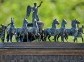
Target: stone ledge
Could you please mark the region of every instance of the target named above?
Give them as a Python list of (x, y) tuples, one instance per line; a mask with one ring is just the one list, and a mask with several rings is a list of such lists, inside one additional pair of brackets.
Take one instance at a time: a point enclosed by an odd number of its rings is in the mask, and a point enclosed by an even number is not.
[(66, 43), (62, 42), (16, 42), (14, 43), (0, 43), (0, 49), (71, 49), (71, 50), (75, 49), (78, 50), (76, 49), (83, 50), (84, 50), (84, 43), (72, 43), (64, 42)]
[(0, 43), (0, 62), (84, 62), (84, 44), (80, 43), (66, 43), (52, 42), (53, 43), (49, 42), (30, 42), (32, 43), (28, 42), (23, 42), (25, 43)]
[(0, 48), (0, 55), (76, 55), (76, 56), (80, 55), (84, 55), (84, 50), (66, 50), (60, 49), (62, 50), (50, 49), (3, 49), (1, 50)]

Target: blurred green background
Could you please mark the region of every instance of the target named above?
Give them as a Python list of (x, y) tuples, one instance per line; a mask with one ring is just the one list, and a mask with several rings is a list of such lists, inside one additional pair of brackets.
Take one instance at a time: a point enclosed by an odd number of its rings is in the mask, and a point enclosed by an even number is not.
[[(41, 7), (39, 9), (39, 14), (38, 12), (40, 20), (44, 22), (45, 25), (44, 28), (51, 27), (52, 20), (55, 18), (57, 18), (60, 22), (61, 24), (62, 19), (66, 19), (67, 21), (68, 22), (66, 27), (68, 28), (72, 27), (70, 25), (72, 19), (78, 19), (81, 23), (80, 27), (82, 25), (84, 25), (84, 0), (0, 0), (0, 24), (5, 24), (5, 25), (9, 23), (10, 23), (10, 18), (13, 17), (14, 17), (16, 27), (21, 27), (22, 25), (23, 20), (26, 14), (26, 7), (29, 5), (33, 6), (33, 2), (34, 4), (35, 2), (39, 5), (40, 2), (43, 1), (43, 3)], [(32, 18), (31, 15), (28, 19), (28, 22), (31, 22)], [(60, 25), (57, 27), (60, 28)]]

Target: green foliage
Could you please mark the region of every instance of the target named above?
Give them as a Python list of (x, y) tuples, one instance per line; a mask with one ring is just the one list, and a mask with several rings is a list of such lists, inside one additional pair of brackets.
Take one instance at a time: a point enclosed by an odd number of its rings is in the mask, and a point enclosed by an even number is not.
[[(51, 26), (52, 21), (55, 17), (56, 18), (60, 21), (64, 18), (65, 19), (68, 21), (72, 21), (71, 20), (76, 18), (77, 19), (82, 23), (80, 24), (84, 24), (83, 18), (84, 14), (84, 3), (83, 5), (84, 1), (84, 0), (43, 0), (43, 4), (42, 5), (40, 9), (39, 7), (39, 14), (40, 20), (41, 20), (45, 23), (45, 27)], [(34, 1), (35, 2), (38, 3), (38, 6), (41, 0), (3, 0), (3, 2), (3, 3), (0, 3), (0, 24), (4, 23), (2, 24), (8, 24), (10, 22), (10, 18), (13, 17), (15, 18), (15, 23), (17, 27), (18, 27), (22, 26), (22, 22), (24, 18), (26, 13), (26, 9), (27, 5), (29, 5), (33, 6)], [(31, 23), (31, 15), (28, 19)], [(0, 1), (1, 2), (2, 0)]]

